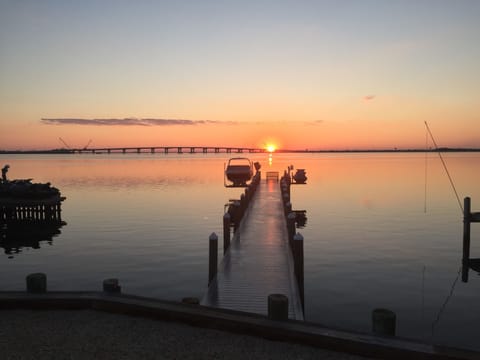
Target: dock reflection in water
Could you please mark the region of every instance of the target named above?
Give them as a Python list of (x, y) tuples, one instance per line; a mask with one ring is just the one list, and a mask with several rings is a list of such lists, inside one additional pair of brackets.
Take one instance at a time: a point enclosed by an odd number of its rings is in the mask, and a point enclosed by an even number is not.
[(35, 223), (16, 222), (6, 224), (2, 224), (0, 228), (0, 247), (4, 249), (4, 253), (10, 258), (20, 254), (24, 248), (40, 249), (44, 245), (53, 245), (53, 238), (61, 234), (60, 228), (67, 224), (66, 222), (61, 221), (57, 222)]

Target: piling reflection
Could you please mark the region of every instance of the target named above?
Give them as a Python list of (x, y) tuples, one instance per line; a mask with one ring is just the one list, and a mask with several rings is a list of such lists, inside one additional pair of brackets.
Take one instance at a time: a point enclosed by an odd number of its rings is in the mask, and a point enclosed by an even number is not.
[(63, 221), (59, 221), (57, 222), (33, 223), (18, 222), (14, 222), (6, 224), (2, 224), (0, 228), (0, 247), (4, 249), (4, 253), (10, 258), (17, 256), (22, 252), (24, 248), (40, 249), (42, 245), (53, 245), (53, 238), (61, 234), (61, 228), (67, 224)]

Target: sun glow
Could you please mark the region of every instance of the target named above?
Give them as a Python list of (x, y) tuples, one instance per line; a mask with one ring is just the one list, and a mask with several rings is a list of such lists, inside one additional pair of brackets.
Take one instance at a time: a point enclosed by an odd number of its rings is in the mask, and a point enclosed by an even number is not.
[(272, 153), (275, 152), (276, 148), (277, 148), (276, 145), (272, 144), (267, 144), (265, 148), (268, 152)]

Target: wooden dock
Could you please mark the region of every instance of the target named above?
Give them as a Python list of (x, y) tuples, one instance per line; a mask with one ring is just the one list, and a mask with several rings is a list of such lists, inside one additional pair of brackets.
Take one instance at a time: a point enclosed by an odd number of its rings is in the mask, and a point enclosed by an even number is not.
[(55, 195), (50, 197), (37, 199), (33, 198), (23, 198), (0, 197), (0, 223), (9, 222), (21, 222), (25, 224), (29, 222), (38, 222), (42, 223), (49, 222), (56, 222), (61, 223), (61, 204), (66, 198), (59, 195)]
[(280, 186), (277, 181), (262, 180), (258, 186), (247, 211), (226, 252), (219, 266), (218, 272), (211, 282), (201, 304), (207, 306), (241, 311), (266, 315), (268, 311), (268, 294), (285, 294), (288, 298), (289, 304), (288, 315), (290, 319), (304, 320), (303, 311), (299, 288), (294, 273), (294, 263), (288, 240), (288, 236)]

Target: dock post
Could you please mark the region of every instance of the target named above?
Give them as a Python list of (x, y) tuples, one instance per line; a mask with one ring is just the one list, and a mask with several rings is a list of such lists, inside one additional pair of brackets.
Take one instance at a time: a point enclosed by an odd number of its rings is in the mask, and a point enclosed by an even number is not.
[(248, 204), (247, 205), (247, 200), (244, 194), (242, 193), (240, 197), (240, 209), (241, 207), (240, 214), (240, 218), (243, 219), (243, 217), (246, 211)]
[(247, 205), (250, 201), (251, 197), (250, 188), (248, 187), (246, 187), (244, 191), (245, 196), (247, 203)]
[(293, 238), (295, 234), (295, 222), (296, 216), (295, 212), (290, 212), (287, 216), (287, 228), (289, 243), (291, 249), (293, 249)]
[(240, 215), (241, 210), (240, 201), (236, 200), (232, 203), (232, 217), (231, 221), (233, 221), (234, 225), (234, 233), (236, 232), (240, 224), (241, 218), (241, 213)]
[(285, 216), (288, 216), (292, 211), (292, 205), (290, 201), (288, 201), (285, 203), (284, 210)]
[(270, 294), (268, 297), (268, 318), (271, 320), (288, 320), (288, 297), (282, 294)]
[(393, 311), (386, 309), (378, 308), (373, 310), (372, 315), (372, 329), (373, 333), (381, 335), (395, 336), (396, 319), (396, 315)]
[(27, 275), (26, 280), (26, 282), (27, 292), (32, 293), (45, 293), (47, 290), (47, 279), (46, 274), (42, 273), (34, 273)]
[(194, 297), (184, 297), (181, 302), (184, 304), (193, 305), (198, 305), (200, 304), (200, 300), (198, 298)]
[(208, 284), (210, 285), (211, 282), (216, 275), (217, 274), (218, 258), (218, 236), (213, 232), (209, 237), (209, 279)]
[(468, 275), (470, 264), (470, 240), (471, 218), (471, 199), (468, 197), (464, 197), (464, 216), (463, 223), (464, 221), (463, 240), (463, 246), (462, 269), (462, 282), (468, 282)]
[(229, 213), (228, 212), (224, 214), (223, 219), (223, 241), (224, 239), (223, 246), (224, 255), (230, 245), (230, 223), (231, 217)]
[(103, 282), (103, 292), (110, 294), (116, 293), (120, 293), (121, 291), (121, 287), (119, 284), (119, 283), (118, 279), (114, 278), (109, 278), (111, 279), (105, 279)]
[(293, 238), (293, 247), (294, 267), (294, 271), (297, 281), (299, 289), (302, 305), (302, 309), (304, 309), (304, 238), (300, 233), (296, 233)]

